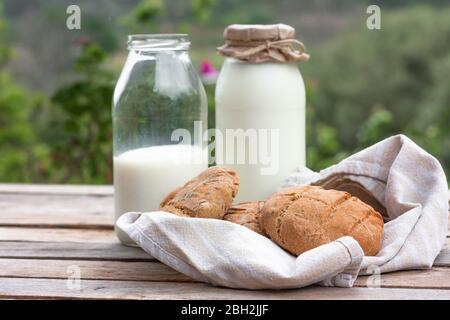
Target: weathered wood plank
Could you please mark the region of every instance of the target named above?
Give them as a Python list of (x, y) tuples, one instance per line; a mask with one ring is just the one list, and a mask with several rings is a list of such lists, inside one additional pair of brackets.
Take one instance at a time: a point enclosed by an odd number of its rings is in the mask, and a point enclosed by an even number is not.
[(114, 207), (113, 202), (113, 186), (60, 185), (9, 184), (0, 184), (0, 222), (0, 226), (25, 226), (48, 227), (67, 227), (90, 228), (112, 228), (114, 219), (113, 214)]
[(130, 262), (108, 261), (65, 260), (27, 259), (0, 259), (0, 277), (37, 278), (67, 279), (75, 269), (79, 274), (81, 279), (108, 280), (147, 281), (162, 281), (185, 282), (193, 282), (190, 278), (182, 274), (159, 262)]
[(155, 260), (141, 249), (122, 245), (116, 242), (112, 243), (93, 243), (59, 242), (31, 242), (10, 241), (6, 242), (0, 242), (0, 258), (44, 259), (71, 260), (96, 260), (100, 261), (104, 260), (119, 261), (151, 261)]
[[(54, 242), (12, 241), (0, 242), (0, 258), (30, 258), (64, 259), (85, 260), (105, 260), (128, 261), (149, 261), (154, 260), (149, 255), (139, 248), (130, 247), (122, 245), (118, 242), (106, 243), (100, 243), (90, 242), (86, 243), (68, 242)], [(435, 262), (435, 266), (440, 267), (450, 267), (450, 238), (447, 238), (445, 245)], [(83, 233), (85, 231), (78, 231)]]
[[(95, 195), (95, 188), (93, 188), (93, 194), (82, 194), (83, 190), (83, 186), (73, 186), (75, 189), (80, 188), (80, 193), (66, 194), (60, 194), (32, 193), (28, 192), (20, 193), (4, 193), (0, 192), (0, 226), (54, 227), (79, 228), (112, 228), (114, 220), (114, 207), (113, 198), (111, 194), (101, 196)], [(40, 187), (32, 186), (31, 190), (39, 191)], [(450, 214), (449, 216), (449, 237), (450, 235)], [(69, 191), (72, 186), (67, 186)], [(24, 185), (25, 190), (28, 185)], [(56, 185), (54, 190), (58, 190)]]
[[(108, 197), (101, 198), (88, 196), (84, 196), (76, 197), (72, 196), (34, 195), (30, 196), (16, 195), (10, 195), (6, 196), (0, 194), (0, 227), (10, 226), (19, 227), (75, 228), (100, 229), (113, 229), (114, 224), (113, 203), (113, 199)], [(449, 217), (449, 226), (448, 235), (450, 238), (450, 214)]]
[(448, 247), (444, 247), (444, 248), (437, 257), (433, 265), (435, 267), (450, 267), (450, 248), (447, 246)]
[(31, 194), (0, 194), (0, 226), (16, 226), (57, 227), (96, 228), (112, 228), (114, 220), (113, 209), (113, 197), (104, 197), (81, 195), (51, 195), (43, 194), (39, 195)]
[[(78, 195), (82, 194), (93, 195), (113, 195), (113, 185), (80, 185), (46, 184), (31, 184), (9, 183), (0, 183), (0, 193), (20, 193), (55, 194), (71, 194)], [(450, 201), (450, 189), (448, 193), (449, 203)]]
[[(379, 279), (381, 287), (388, 288), (413, 288), (446, 289), (450, 289), (450, 268), (434, 268), (429, 270), (418, 270), (394, 272), (380, 275)], [(373, 285), (373, 276), (360, 276), (356, 281), (354, 285), (356, 287), (369, 287)]]
[[(48, 241), (49, 235), (46, 239), (40, 238), (42, 229), (22, 228), (16, 238), (25, 233), (29, 233), (26, 239), (32, 239), (34, 233), (37, 232), (34, 236), (35, 241), (12, 240), (11, 234), (8, 241), (0, 242), (0, 258), (48, 259), (94, 260), (131, 261), (151, 261), (154, 259), (140, 249), (121, 245), (115, 238), (113, 231), (107, 232), (101, 232), (102, 236), (106, 235), (108, 241), (103, 243), (96, 243), (96, 239), (91, 239), (90, 236), (98, 233), (87, 230), (72, 230), (62, 229), (66, 232), (64, 237), (71, 242), (66, 242), (61, 238), (57, 238), (56, 241)], [(435, 267), (450, 267), (450, 238), (447, 238), (446, 244), (435, 262)], [(59, 234), (59, 229), (54, 229), (55, 233)], [(88, 241), (83, 242), (87, 237)], [(0, 233), (0, 240), (2, 235)]]
[(437, 257), (434, 263), (434, 266), (437, 267), (450, 267), (450, 238), (448, 237), (447, 236), (446, 242), (444, 245), (444, 246), (440, 253)]
[(25, 242), (23, 241), (46, 242), (67, 242), (90, 243), (119, 243), (113, 231), (111, 230), (78, 229), (62, 228), (31, 228), (9, 227), (0, 227), (0, 241), (18, 241)]
[(113, 186), (109, 185), (68, 185), (46, 184), (16, 184), (0, 183), (0, 193), (13, 194), (54, 194), (77, 195), (88, 195), (109, 196), (113, 195)]
[[(0, 277), (46, 278), (54, 278), (67, 279), (69, 267), (76, 267), (80, 272), (81, 279), (107, 280), (158, 281), (166, 281), (179, 282), (194, 281), (189, 278), (158, 262), (137, 262), (103, 261), (71, 260), (24, 259), (0, 259)], [(396, 272), (381, 275), (379, 279), (381, 287), (388, 288), (412, 288), (435, 289), (450, 289), (450, 268), (434, 268), (430, 270), (419, 270)], [(369, 287), (373, 285), (372, 277), (363, 276), (358, 278), (354, 285), (357, 287)]]
[(247, 290), (237, 290), (214, 287), (200, 283), (147, 282), (127, 281), (82, 280), (80, 290), (68, 289), (68, 280), (56, 279), (0, 278), (0, 298), (19, 298), (52, 299), (64, 298), (79, 299), (262, 299), (266, 300), (273, 299), (384, 299), (392, 300), (403, 299), (411, 300), (416, 299), (450, 299), (450, 290), (414, 289), (393, 289), (381, 288), (377, 289), (357, 288), (334, 288), (310, 287), (301, 289), (276, 291), (260, 290), (253, 291)]

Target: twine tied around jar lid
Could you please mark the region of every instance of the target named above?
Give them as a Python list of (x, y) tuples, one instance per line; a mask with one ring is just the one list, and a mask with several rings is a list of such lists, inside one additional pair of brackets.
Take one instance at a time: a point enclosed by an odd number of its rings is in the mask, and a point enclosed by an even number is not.
[[(237, 59), (254, 63), (269, 61), (285, 62), (304, 61), (308, 61), (310, 57), (305, 51), (305, 47), (303, 43), (295, 38), (295, 28), (284, 24), (266, 25), (243, 25), (235, 24), (227, 27), (224, 32), (224, 37), (226, 41), (225, 45), (217, 48), (217, 52), (223, 56)], [(294, 45), (298, 46), (297, 50)]]

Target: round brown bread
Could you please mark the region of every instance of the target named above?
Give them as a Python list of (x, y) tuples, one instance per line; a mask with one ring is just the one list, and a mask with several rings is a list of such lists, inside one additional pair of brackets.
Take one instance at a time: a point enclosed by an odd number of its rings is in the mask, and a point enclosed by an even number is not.
[(306, 251), (335, 240), (343, 236), (352, 236), (361, 246), (366, 256), (373, 256), (377, 254), (381, 247), (384, 223), (381, 215), (368, 205), (346, 192), (334, 190), (326, 190), (317, 186), (303, 186), (286, 188), (271, 196), (265, 203), (261, 211), (261, 230), (282, 247), (294, 255), (299, 255)]
[(229, 168), (216, 166), (207, 169), (181, 187), (176, 189), (167, 195), (160, 205), (161, 210), (183, 216), (206, 218), (222, 219), (225, 214), (230, 207), (238, 189), (239, 183), (239, 179), (235, 172)]
[(250, 202), (244, 202), (233, 206), (228, 210), (223, 219), (227, 221), (242, 225), (260, 234), (263, 234), (261, 229), (259, 220), (260, 216), (260, 212), (263, 205), (264, 205), (264, 201), (254, 201)]

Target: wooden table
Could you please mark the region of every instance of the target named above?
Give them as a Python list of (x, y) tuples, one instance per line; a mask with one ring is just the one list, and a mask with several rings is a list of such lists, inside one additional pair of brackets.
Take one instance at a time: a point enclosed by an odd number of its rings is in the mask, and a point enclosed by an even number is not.
[(67, 298), (76, 299), (450, 299), (450, 237), (431, 270), (404, 271), (381, 275), (381, 288), (367, 288), (367, 277), (359, 277), (354, 288), (326, 288), (314, 286), (297, 290), (263, 291), (231, 290), (196, 282), (164, 265), (149, 258), (147, 254), (137, 248), (126, 247), (119, 244), (113, 232), (113, 191), (111, 186), (80, 186), (22, 185), (0, 184), (0, 298), (51, 299)]

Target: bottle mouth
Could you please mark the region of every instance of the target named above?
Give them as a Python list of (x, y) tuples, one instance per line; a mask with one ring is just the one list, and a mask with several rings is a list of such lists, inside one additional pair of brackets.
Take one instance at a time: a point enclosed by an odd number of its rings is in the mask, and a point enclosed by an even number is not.
[(185, 50), (189, 49), (190, 43), (189, 38), (187, 34), (135, 34), (128, 36), (128, 50), (149, 51), (160, 51)]

